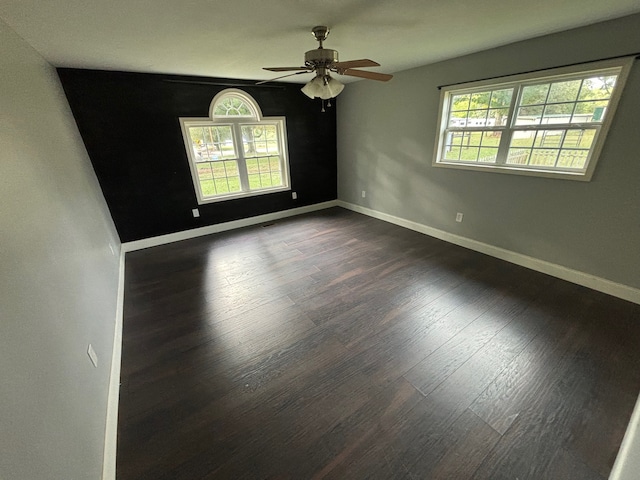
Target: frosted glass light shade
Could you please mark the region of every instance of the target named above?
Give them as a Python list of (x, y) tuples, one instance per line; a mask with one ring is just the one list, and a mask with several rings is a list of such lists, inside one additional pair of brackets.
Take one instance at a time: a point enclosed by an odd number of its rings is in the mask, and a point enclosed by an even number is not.
[(327, 76), (327, 83), (325, 86), (325, 93), (327, 96), (320, 98), (326, 99), (333, 98), (340, 94), (344, 88), (344, 86), (342, 83), (331, 77)]
[(304, 86), (301, 90), (305, 95), (312, 99), (316, 97), (320, 97), (321, 94), (324, 87), (324, 82), (322, 77), (316, 76)]
[(328, 75), (324, 76), (316, 76), (300, 90), (311, 99), (318, 97), (322, 99), (328, 99), (336, 97), (344, 89), (344, 85)]

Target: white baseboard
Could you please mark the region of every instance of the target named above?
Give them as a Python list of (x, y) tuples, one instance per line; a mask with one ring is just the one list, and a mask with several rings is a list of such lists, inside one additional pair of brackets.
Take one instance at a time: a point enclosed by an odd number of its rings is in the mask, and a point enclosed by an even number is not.
[(640, 469), (640, 396), (637, 401), (624, 437), (610, 475), (608, 480), (637, 480)]
[(119, 275), (115, 323), (108, 398), (106, 417), (105, 442), (104, 448), (102, 480), (115, 480), (116, 476), (117, 427), (120, 383), (120, 376), (122, 345), (123, 311), (124, 303), (124, 285), (125, 263), (125, 252), (121, 247), (119, 265)]
[(122, 247), (125, 252), (133, 251), (174, 242), (235, 229), (298, 215), (337, 206), (339, 201), (333, 200), (302, 207), (261, 215), (233, 221), (193, 229), (135, 241), (123, 243)]
[(416, 231), (472, 250), (476, 251), (549, 275), (636, 303), (640, 305), (640, 289), (618, 283), (599, 277), (515, 252), (454, 234), (398, 217), (357, 205), (339, 200), (336, 204), (344, 208)]

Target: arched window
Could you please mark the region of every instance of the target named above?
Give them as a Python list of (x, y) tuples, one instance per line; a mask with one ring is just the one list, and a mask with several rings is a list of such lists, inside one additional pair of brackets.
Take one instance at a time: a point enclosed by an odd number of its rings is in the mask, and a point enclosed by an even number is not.
[(251, 117), (256, 118), (260, 116), (258, 108), (252, 98), (243, 92), (229, 89), (222, 92), (215, 97), (211, 104), (210, 111), (210, 117), (226, 117), (230, 116), (247, 117)]
[(290, 189), (287, 150), (286, 127), (284, 117), (263, 117), (259, 106), (250, 95), (240, 89), (226, 89), (215, 96), (210, 105), (208, 118), (180, 118), (180, 122), (195, 189), (199, 204), (207, 203), (241, 197), (257, 195)]

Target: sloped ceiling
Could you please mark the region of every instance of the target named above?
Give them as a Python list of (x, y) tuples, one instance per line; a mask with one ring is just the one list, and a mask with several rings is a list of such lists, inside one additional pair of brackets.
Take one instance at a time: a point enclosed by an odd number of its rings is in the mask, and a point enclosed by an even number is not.
[[(332, 30), (325, 46), (340, 51), (340, 60), (370, 58), (383, 64), (377, 70), (390, 73), (537, 36), (640, 12), (640, 0), (450, 0), (446, 1), (432, 0), (289, 0), (267, 1), (245, 0), (117, 0), (103, 1), (71, 0), (4, 0), (0, 5), (0, 17), (54, 66), (197, 75), (243, 79), (267, 79), (275, 76), (260, 68), (264, 66), (302, 66), (304, 51), (318, 47), (309, 30), (316, 25), (328, 25)], [(287, 80), (302, 83), (309, 81), (309, 75), (298, 75)]]

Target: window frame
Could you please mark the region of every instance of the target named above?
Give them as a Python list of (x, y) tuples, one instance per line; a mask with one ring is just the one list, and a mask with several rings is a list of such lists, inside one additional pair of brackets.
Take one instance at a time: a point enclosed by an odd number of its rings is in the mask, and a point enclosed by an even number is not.
[[(590, 181), (594, 172), (609, 129), (612, 122), (635, 57), (622, 57), (613, 59), (568, 66), (442, 87), (438, 112), (437, 135), (432, 163), (434, 167), (468, 170), (586, 181)], [(612, 72), (619, 69), (617, 80), (602, 122), (570, 123), (554, 123), (529, 125), (516, 125), (516, 112), (519, 108), (523, 89), (527, 86), (588, 77), (600, 73)], [(563, 130), (563, 140), (568, 130), (584, 130), (591, 129), (596, 130), (594, 138), (586, 157), (584, 168), (579, 170), (559, 167), (539, 166), (525, 166), (506, 163), (513, 133), (517, 130), (530, 130), (534, 131), (555, 130)], [(447, 123), (451, 109), (451, 102), (454, 95), (503, 89), (514, 88), (509, 106), (507, 119), (504, 126), (489, 125), (470, 127), (449, 127)], [(501, 131), (501, 138), (496, 156), (496, 163), (463, 162), (458, 160), (447, 160), (443, 157), (448, 132), (466, 132)]]
[[(217, 94), (210, 103), (209, 112), (209, 117), (179, 117), (179, 121), (197, 200), (198, 205), (213, 203), (241, 198), (252, 197), (291, 190), (290, 181), (287, 134), (286, 125), (286, 118), (282, 116), (263, 117), (260, 107), (254, 99), (247, 93), (239, 89), (225, 89)], [(221, 127), (226, 126), (231, 127), (231, 135), (235, 153), (235, 158), (222, 158), (221, 161), (232, 160), (237, 161), (241, 191), (214, 195), (205, 195), (202, 190), (197, 166), (198, 162), (192, 145), (189, 129), (193, 127)], [(255, 125), (275, 126), (278, 148), (282, 186), (250, 190), (246, 160), (255, 157), (245, 157), (242, 127)], [(214, 115), (216, 106), (226, 99), (236, 97), (247, 105), (254, 115)]]

